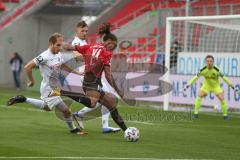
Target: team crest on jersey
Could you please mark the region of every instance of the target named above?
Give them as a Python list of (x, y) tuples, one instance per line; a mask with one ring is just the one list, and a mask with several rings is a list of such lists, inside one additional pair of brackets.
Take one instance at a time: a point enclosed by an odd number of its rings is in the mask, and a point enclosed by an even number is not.
[(60, 64), (56, 64), (49, 67), (51, 70), (58, 70), (61, 65)]

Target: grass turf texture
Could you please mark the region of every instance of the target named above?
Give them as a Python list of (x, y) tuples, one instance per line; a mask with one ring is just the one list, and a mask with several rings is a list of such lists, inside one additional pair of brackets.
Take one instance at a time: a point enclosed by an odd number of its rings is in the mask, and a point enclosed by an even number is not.
[[(139, 128), (141, 136), (137, 143), (132, 143), (124, 141), (122, 132), (111, 134), (105, 134), (101, 133), (101, 119), (96, 119), (84, 122), (85, 126), (89, 134), (85, 136), (73, 135), (68, 132), (66, 124), (57, 118), (54, 112), (50, 112), (44, 113), (27, 104), (19, 104), (16, 106), (6, 107), (4, 106), (8, 98), (16, 94), (15, 91), (1, 89), (0, 97), (0, 157), (112, 157), (116, 158), (120, 157), (157, 158), (182, 158), (205, 159), (239, 159), (240, 155), (240, 119), (237, 115), (233, 115), (229, 121), (223, 121), (222, 114), (200, 114), (200, 119), (196, 120), (192, 120), (172, 122), (155, 120), (154, 118), (149, 121), (152, 123), (139, 123), (128, 121), (127, 125)], [(129, 115), (148, 115), (152, 116), (161, 111), (141, 108), (132, 108), (124, 106), (119, 107), (120, 112), (125, 118), (129, 118)], [(35, 92), (20, 92), (25, 95), (32, 97), (39, 97), (39, 94)], [(174, 112), (165, 112), (170, 115), (179, 114)], [(111, 121), (111, 126), (117, 126)]]

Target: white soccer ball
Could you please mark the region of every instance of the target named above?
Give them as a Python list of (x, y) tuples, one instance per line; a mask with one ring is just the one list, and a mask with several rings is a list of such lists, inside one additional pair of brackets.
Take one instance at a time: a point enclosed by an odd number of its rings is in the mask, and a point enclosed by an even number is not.
[(128, 128), (127, 128), (124, 134), (124, 136), (125, 140), (130, 142), (134, 142), (138, 141), (138, 140), (140, 137), (140, 133), (138, 129), (134, 127), (130, 127)]

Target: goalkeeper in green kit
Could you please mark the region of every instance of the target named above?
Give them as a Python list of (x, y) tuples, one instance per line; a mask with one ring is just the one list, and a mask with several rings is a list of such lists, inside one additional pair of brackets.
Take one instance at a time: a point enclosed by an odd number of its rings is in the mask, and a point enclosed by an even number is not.
[(219, 78), (220, 77), (227, 83), (229, 87), (230, 87), (235, 91), (237, 91), (234, 87), (229, 79), (225, 76), (223, 74), (215, 65), (214, 67), (214, 58), (212, 55), (208, 55), (205, 59), (206, 63), (206, 66), (201, 69), (198, 74), (193, 77), (188, 83), (184, 90), (185, 91), (194, 83), (195, 83), (198, 78), (202, 76), (205, 78), (198, 94), (198, 96), (195, 101), (195, 105), (193, 118), (198, 118), (198, 112), (202, 102), (202, 98), (208, 95), (209, 92), (211, 92), (215, 94), (217, 96), (221, 103), (221, 108), (223, 113), (224, 119), (224, 120), (228, 120), (229, 119), (227, 110), (228, 110), (226, 101), (224, 99), (224, 92), (220, 85)]

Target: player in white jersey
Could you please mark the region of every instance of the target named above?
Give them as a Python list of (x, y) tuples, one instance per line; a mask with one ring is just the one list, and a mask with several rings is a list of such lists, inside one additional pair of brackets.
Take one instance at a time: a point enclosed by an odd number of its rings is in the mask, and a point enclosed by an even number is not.
[[(84, 128), (83, 124), (81, 120), (86, 114), (94, 110), (98, 107), (101, 107), (102, 119), (102, 132), (105, 133), (115, 132), (120, 131), (120, 128), (114, 128), (109, 126), (109, 119), (110, 113), (108, 109), (104, 106), (103, 106), (99, 103), (98, 103), (95, 108), (91, 108), (85, 107), (83, 108), (79, 111), (74, 113), (74, 115), (78, 117), (78, 121), (81, 127)], [(87, 44), (86, 37), (87, 39), (88, 28), (87, 24), (83, 21), (80, 21), (76, 26), (76, 35), (73, 41), (72, 40), (72, 45), (78, 45), (82, 46)], [(102, 80), (103, 87), (103, 91), (105, 92), (109, 92), (110, 94), (110, 90), (106, 83)], [(75, 54), (75, 58), (77, 58), (77, 60), (82, 59), (81, 54), (77, 53), (77, 51), (74, 51)], [(83, 72), (84, 70), (84, 66), (80, 66), (79, 68), (80, 72)], [(83, 81), (83, 76), (81, 76), (80, 79), (80, 83), (84, 82)], [(81, 84), (80, 84), (81, 86), (83, 85)]]
[(59, 88), (60, 83), (59, 82), (59, 75), (62, 69), (79, 75), (80, 73), (74, 70), (65, 64), (63, 62), (60, 51), (62, 44), (64, 40), (62, 35), (58, 33), (54, 33), (49, 39), (49, 48), (38, 56), (32, 60), (27, 63), (24, 68), (29, 79), (28, 86), (31, 87), (34, 85), (34, 79), (32, 73), (32, 69), (38, 66), (40, 70), (41, 75), (43, 79), (42, 80), (40, 90), (42, 100), (30, 98), (27, 98), (21, 95), (16, 96), (12, 98), (8, 101), (8, 106), (17, 103), (22, 103), (24, 102), (32, 104), (37, 107), (46, 111), (51, 111), (55, 107), (62, 112), (64, 119), (67, 124), (69, 128), (71, 133), (81, 134), (81, 135), (86, 133), (80, 129), (75, 127), (72, 117), (71, 113), (67, 105), (62, 101), (61, 97), (49, 97), (49, 95), (53, 89)]

